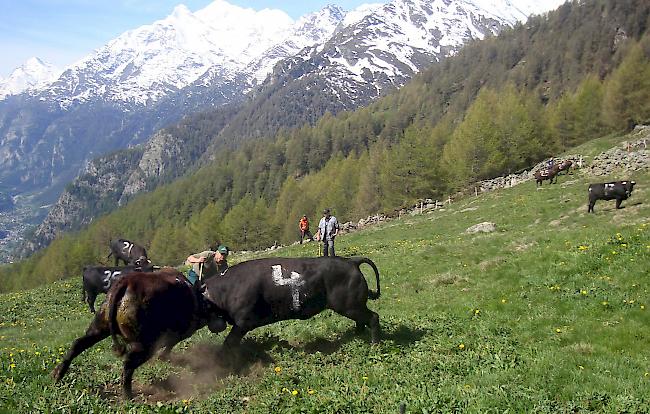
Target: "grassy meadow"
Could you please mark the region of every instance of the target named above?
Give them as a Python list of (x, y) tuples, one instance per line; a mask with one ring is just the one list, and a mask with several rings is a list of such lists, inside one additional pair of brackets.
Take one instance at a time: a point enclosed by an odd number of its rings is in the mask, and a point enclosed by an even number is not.
[[(618, 177), (592, 178), (576, 172), (538, 190), (532, 181), (507, 189), (458, 200), (443, 210), (405, 217), (338, 238), (338, 254), (368, 256), (379, 266), (382, 297), (368, 306), (380, 315), (383, 342), (371, 347), (368, 333), (356, 335), (353, 322), (327, 310), (309, 321), (287, 321), (256, 330), (245, 336), (240, 354), (225, 362), (219, 353), (225, 334), (213, 335), (205, 328), (175, 348), (172, 363), (153, 359), (135, 372), (136, 400), (124, 401), (120, 395), (121, 362), (112, 354), (110, 338), (78, 357), (61, 383), (54, 384), (49, 374), (75, 337), (82, 335), (92, 318), (81, 298), (81, 275), (38, 289), (0, 295), (0, 412), (23, 413), (31, 412), (296, 413), (397, 413), (403, 403), (407, 413), (470, 412), (650, 412), (650, 196), (648, 172)], [(595, 214), (587, 214), (587, 183), (626, 178), (638, 181), (632, 197), (617, 211), (613, 202), (597, 201)], [(316, 242), (275, 250), (274, 256), (315, 256), (319, 250)], [(614, 136), (587, 144), (576, 153), (591, 155), (610, 147)], [(495, 233), (465, 234), (466, 228), (485, 221), (496, 223)], [(363, 267), (370, 286), (375, 289), (371, 268)]]

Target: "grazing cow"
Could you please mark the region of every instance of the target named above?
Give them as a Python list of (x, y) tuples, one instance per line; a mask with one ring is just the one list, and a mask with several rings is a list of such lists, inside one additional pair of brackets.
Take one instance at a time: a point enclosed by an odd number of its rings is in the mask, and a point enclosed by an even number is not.
[(573, 164), (574, 163), (570, 160), (563, 160), (558, 166), (558, 174), (563, 171), (566, 171), (565, 175), (566, 174), (568, 174), (570, 169)]
[(104, 266), (86, 266), (83, 268), (82, 285), (82, 301), (87, 302), (91, 312), (95, 314), (95, 309), (94, 304), (97, 296), (101, 293), (107, 293), (111, 285), (122, 276), (129, 273), (138, 271), (147, 272), (153, 271), (153, 266), (149, 264), (142, 266), (108, 267)]
[(597, 200), (609, 200), (616, 199), (616, 209), (621, 209), (621, 201), (628, 199), (631, 195), (636, 181), (614, 181), (616, 182), (590, 184), (588, 188), (589, 197), (588, 212), (594, 212), (594, 205)]
[(560, 166), (556, 164), (549, 169), (543, 169), (539, 170), (534, 173), (534, 177), (536, 181), (536, 187), (541, 186), (544, 180), (550, 180), (550, 183), (553, 184), (555, 179), (557, 181), (556, 177), (560, 170)]
[(115, 266), (119, 266), (119, 260), (123, 261), (125, 265), (144, 265), (151, 262), (148, 259), (147, 253), (144, 247), (138, 245), (128, 240), (122, 239), (112, 240), (109, 243), (111, 251), (108, 256), (107, 259), (113, 255), (115, 260)]
[(114, 284), (84, 335), (75, 340), (63, 360), (51, 374), (57, 382), (61, 380), (68, 370), (73, 359), (87, 349), (110, 335), (113, 339), (114, 348), (119, 355), (124, 355), (122, 382), (123, 392), (126, 398), (132, 398), (132, 379), (134, 370), (147, 361), (159, 348), (164, 348), (163, 353), (166, 357), (175, 344), (191, 335), (197, 330), (206, 325), (215, 333), (221, 332), (226, 326), (218, 310), (179, 272), (173, 269), (165, 269), (156, 273), (131, 273), (124, 276)]
[[(376, 299), (380, 296), (379, 273), (374, 263), (366, 258), (318, 257), (320, 258), (267, 258), (243, 262), (231, 267), (222, 275), (206, 280), (207, 295), (225, 314), (224, 318), (233, 326), (224, 343), (226, 347), (237, 345), (246, 333), (256, 328), (279, 321), (291, 319), (307, 319), (326, 309), (330, 309), (355, 321), (358, 331), (369, 325), (373, 344), (379, 341), (379, 316), (367, 308), (367, 299)], [(359, 267), (363, 263), (369, 264), (375, 272), (377, 291), (369, 291), (367, 283)]]

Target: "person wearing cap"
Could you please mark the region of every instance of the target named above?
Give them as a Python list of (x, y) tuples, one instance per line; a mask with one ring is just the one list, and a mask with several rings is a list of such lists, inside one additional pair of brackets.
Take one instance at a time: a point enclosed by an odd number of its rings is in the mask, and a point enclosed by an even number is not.
[(214, 251), (208, 250), (188, 256), (186, 260), (185, 264), (191, 266), (188, 272), (188, 279), (194, 284), (197, 279), (204, 280), (219, 275), (223, 275), (226, 271), (228, 267), (227, 258), (229, 251), (228, 247), (220, 244)]
[(304, 239), (305, 238), (307, 238), (311, 241), (313, 241), (313, 236), (310, 231), (309, 228), (309, 221), (306, 215), (303, 215), (299, 222), (300, 236), (300, 244), (302, 244)]
[(339, 224), (336, 218), (331, 215), (330, 209), (325, 209), (323, 212), (323, 216), (319, 223), (316, 239), (323, 242), (323, 256), (335, 256), (334, 241), (339, 229)]

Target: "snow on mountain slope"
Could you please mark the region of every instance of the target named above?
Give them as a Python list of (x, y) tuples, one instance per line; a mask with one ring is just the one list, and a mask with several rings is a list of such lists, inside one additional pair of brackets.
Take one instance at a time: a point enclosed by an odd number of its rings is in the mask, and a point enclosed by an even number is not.
[(23, 65), (13, 71), (8, 78), (4, 78), (0, 79), (0, 100), (6, 96), (18, 94), (30, 89), (38, 88), (45, 85), (58, 77), (61, 71), (49, 63), (43, 61), (35, 56), (26, 61)]
[(191, 84), (201, 78), (201, 82), (229, 83), (243, 73), (250, 73), (251, 79), (263, 80), (277, 61), (298, 52), (301, 48), (327, 40), (342, 17), (342, 11), (333, 7), (306, 16), (295, 22), (284, 11), (267, 9), (257, 11), (232, 5), (223, 0), (215, 0), (205, 8), (193, 13), (183, 5), (177, 6), (171, 15), (160, 21), (126, 32), (89, 56), (72, 66), (49, 88), (42, 93), (41, 98), (57, 100), (64, 108), (75, 102), (81, 102), (99, 98), (111, 102), (121, 102), (140, 106), (150, 104)]
[(527, 18), (527, 14), (514, 6), (510, 0), (394, 0), (387, 4), (363, 8), (365, 15), (356, 11), (346, 18), (327, 42), (302, 51), (298, 56), (302, 59), (291, 59), (274, 73), (274, 79), (288, 82), (284, 74), (291, 74), (297, 79), (308, 77), (319, 78), (319, 88), (329, 89), (333, 95), (339, 97), (347, 110), (377, 97), (386, 89), (402, 85), (423, 68), (454, 53), (468, 41), (474, 39), (481, 39), (488, 34), (496, 35), (500, 30)]

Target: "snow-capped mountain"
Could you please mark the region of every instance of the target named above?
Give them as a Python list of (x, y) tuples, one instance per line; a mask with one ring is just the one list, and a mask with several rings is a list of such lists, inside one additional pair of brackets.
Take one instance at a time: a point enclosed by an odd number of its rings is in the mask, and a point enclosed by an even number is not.
[(267, 9), (256, 11), (232, 5), (223, 0), (215, 0), (205, 8), (193, 13), (184, 5), (177, 6), (167, 18), (125, 33), (71, 67), (52, 85), (41, 93), (42, 98), (58, 100), (64, 108), (72, 104), (101, 98), (106, 101), (142, 105), (151, 104), (199, 80), (201, 84), (231, 81), (242, 73), (247, 73), (250, 81), (262, 81), (277, 61), (297, 53), (301, 48), (325, 41), (329, 38), (342, 16), (342, 10), (330, 7), (294, 22), (284, 11)]
[[(458, 51), (466, 42), (497, 34), (502, 29), (527, 19), (529, 11), (540, 12), (561, 0), (552, 0), (541, 5), (525, 0), (521, 1), (522, 7), (517, 7), (518, 2), (507, 0), (394, 0), (386, 4), (367, 5), (347, 14), (327, 42), (304, 48), (298, 54), (280, 61), (254, 103), (243, 110), (229, 125), (226, 135), (255, 136), (261, 131), (268, 134), (280, 126), (287, 127), (317, 121), (325, 112), (336, 113), (342, 110), (351, 110), (367, 104), (374, 99), (404, 84), (422, 69)], [(295, 125), (285, 125), (286, 113), (290, 113)], [(271, 128), (260, 128), (260, 122), (269, 124)], [(268, 113), (264, 108), (273, 108), (276, 112)]]
[(23, 65), (13, 71), (8, 78), (0, 79), (0, 100), (9, 95), (16, 95), (28, 90), (38, 88), (46, 85), (54, 80), (60, 75), (61, 71), (51, 64), (36, 57), (32, 57), (26, 61)]
[(522, 1), (522, 8), (514, 6), (512, 1), (486, 0), (395, 0), (383, 6), (370, 8), (361, 19), (355, 19), (341, 26), (327, 43), (303, 50), (296, 58), (287, 61), (289, 71), (299, 65), (307, 69), (301, 77), (311, 73), (316, 74), (340, 94), (352, 98), (350, 104), (354, 107), (357, 91), (366, 96), (373, 88), (377, 93), (371, 93), (370, 99), (376, 97), (384, 88), (402, 85), (423, 68), (453, 53), (470, 40), (481, 39), (487, 35), (495, 35), (503, 28), (525, 20), (533, 9), (532, 5)]

